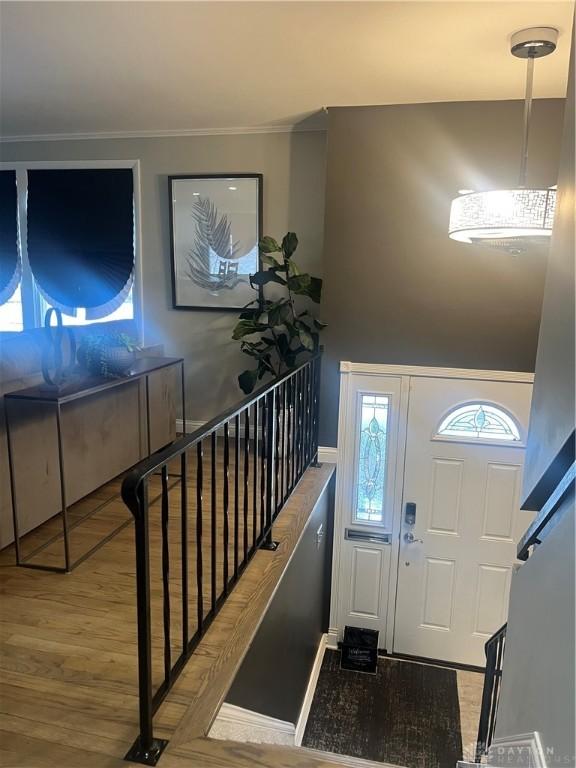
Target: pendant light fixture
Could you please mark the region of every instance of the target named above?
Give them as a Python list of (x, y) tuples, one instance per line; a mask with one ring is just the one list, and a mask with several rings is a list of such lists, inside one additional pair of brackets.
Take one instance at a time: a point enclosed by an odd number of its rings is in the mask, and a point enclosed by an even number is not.
[(558, 32), (555, 28), (528, 28), (511, 36), (511, 54), (527, 60), (527, 69), (522, 147), (518, 188), (476, 192), (467, 190), (452, 202), (450, 215), (449, 238), (466, 243), (483, 244), (512, 253), (522, 253), (532, 242), (546, 242), (552, 231), (556, 198), (556, 188), (526, 188), (529, 132), (532, 104), (534, 60), (550, 54), (555, 50)]

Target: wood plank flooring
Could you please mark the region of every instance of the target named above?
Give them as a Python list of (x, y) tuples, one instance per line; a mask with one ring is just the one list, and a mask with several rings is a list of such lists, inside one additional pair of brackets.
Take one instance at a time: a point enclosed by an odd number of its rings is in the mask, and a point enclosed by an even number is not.
[[(11, 547), (0, 554), (0, 764), (7, 768), (57, 766), (119, 768), (122, 758), (137, 734), (137, 675), (133, 524), (128, 526), (69, 575), (14, 567)], [(194, 656), (155, 717), (157, 735), (172, 740), (160, 764), (170, 768), (216, 765), (332, 766), (333, 762), (325, 756), (298, 750), (283, 752), (203, 739), (228, 688), (296, 544), (313, 505), (334, 471), (331, 465), (307, 471), (277, 521), (274, 534), (282, 543), (276, 553), (258, 552), (246, 570), (234, 592), (206, 634)], [(152, 626), (155, 651), (154, 686), (163, 679), (162, 654), (160, 551), (160, 517), (158, 502), (151, 511)], [(171, 625), (173, 654), (179, 653), (182, 624), (179, 566), (180, 526), (170, 522), (170, 545), (174, 559), (170, 579), (173, 607)], [(126, 516), (124, 504), (118, 499), (73, 530), (81, 548), (83, 535), (94, 537)], [(211, 558), (205, 558), (203, 591), (206, 610), (210, 600)], [(61, 557), (57, 541), (41, 553), (49, 563)], [(178, 486), (170, 494), (170, 519), (180, 507)], [(194, 563), (195, 525), (189, 525), (188, 546)], [(217, 583), (222, 584), (222, 550), (216, 562)], [(194, 568), (190, 568), (190, 596), (195, 599)], [(58, 521), (52, 520), (43, 532), (37, 531), (35, 544)], [(196, 616), (191, 610), (189, 631), (194, 632)], [(195, 518), (195, 500), (189, 496), (191, 517)], [(233, 563), (233, 536), (228, 552)], [(221, 518), (216, 540), (221, 541)], [(203, 515), (206, 527), (209, 509)]]

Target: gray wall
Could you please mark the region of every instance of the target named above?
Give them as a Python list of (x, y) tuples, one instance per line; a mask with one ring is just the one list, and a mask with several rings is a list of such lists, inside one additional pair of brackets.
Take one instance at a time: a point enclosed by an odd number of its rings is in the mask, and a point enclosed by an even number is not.
[[(522, 122), (521, 101), (444, 103), (329, 109), (322, 319), (326, 321), (321, 444), (336, 445), (339, 360), (533, 371), (547, 257), (541, 252), (516, 256), (451, 241), (447, 236), (450, 202), (460, 188), (485, 189), (517, 184)], [(546, 186), (556, 182), (564, 100), (538, 100), (534, 106), (530, 145), (529, 184)]]
[[(295, 724), (298, 718), (322, 633), (327, 632), (330, 596), (331, 550), (333, 510), (333, 479), (318, 501), (254, 640), (226, 698), (227, 702), (249, 710)], [(317, 532), (320, 525), (324, 527), (324, 535), (318, 547)]]
[(185, 357), (187, 366), (187, 417), (194, 420), (206, 420), (241, 398), (236, 378), (249, 360), (239, 352), (239, 344), (230, 340), (235, 314), (201, 311), (180, 311), (172, 309), (170, 277), (168, 215), (168, 175), (190, 173), (259, 172), (264, 174), (264, 232), (280, 237), (289, 229), (297, 231), (301, 244), (297, 255), (300, 266), (317, 274), (321, 272), (324, 200), (325, 156), (325, 134), (320, 132), (258, 134), (137, 139), (116, 139), (9, 143), (0, 145), (0, 161), (141, 159), (142, 241), (144, 304), (144, 334), (146, 344), (164, 343), (166, 353)]
[[(555, 485), (574, 459), (574, 442), (567, 439), (574, 434), (575, 414), (575, 262), (576, 194), (575, 171), (575, 105), (574, 42), (573, 38), (558, 187), (558, 203), (547, 271), (531, 410), (530, 425), (524, 472), (523, 490), (524, 508), (539, 509)], [(566, 447), (556, 463), (552, 460)]]
[[(574, 734), (575, 708), (575, 574), (574, 566), (575, 515), (574, 487), (541, 535), (542, 542), (512, 578), (507, 637), (503, 667), (502, 686), (496, 725), (496, 736), (502, 738), (539, 731), (545, 750), (553, 750), (547, 756), (547, 765), (575, 766), (576, 750)], [(574, 427), (574, 92), (574, 47), (573, 43), (566, 115), (566, 127), (562, 142), (562, 164), (559, 182), (559, 194), (563, 202), (557, 215), (546, 280), (546, 288), (538, 350), (525, 469), (525, 493), (529, 493), (538, 510), (552, 489), (549, 483), (539, 484), (540, 477), (551, 479), (558, 461), (558, 450)], [(575, 460), (573, 456), (561, 457), (561, 463)]]
[(572, 768), (575, 764), (574, 724), (575, 720), (575, 639), (574, 500), (574, 493), (556, 513), (560, 520), (545, 540), (512, 579), (506, 645), (503, 666), (502, 684), (495, 731), (496, 738), (504, 738), (536, 731), (540, 733), (544, 750), (554, 750), (548, 755), (547, 764)]

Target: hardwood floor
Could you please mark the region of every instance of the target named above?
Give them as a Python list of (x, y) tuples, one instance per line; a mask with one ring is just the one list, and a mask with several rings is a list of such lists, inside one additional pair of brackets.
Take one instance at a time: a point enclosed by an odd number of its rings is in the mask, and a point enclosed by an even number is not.
[[(120, 533), (68, 575), (15, 567), (12, 547), (0, 552), (0, 764), (6, 768), (57, 766), (118, 768), (138, 732), (136, 603), (135, 596), (133, 526), (130, 522)], [(258, 551), (155, 718), (156, 735), (172, 739), (160, 765), (171, 766), (245, 765), (326, 766), (334, 764), (332, 758), (302, 750), (277, 751), (204, 738), (249, 645), (315, 503), (334, 471), (331, 465), (307, 471), (276, 522), (274, 533), (281, 543), (276, 553)], [(160, 515), (157, 501), (150, 513), (153, 641), (155, 649), (154, 686), (163, 678), (160, 558)], [(179, 562), (181, 543), (175, 516), (180, 504), (180, 489), (174, 486), (170, 494), (170, 545), (173, 565), (170, 576), (172, 604), (171, 631), (173, 654), (180, 652), (182, 616), (179, 597), (181, 593)], [(78, 548), (127, 516), (124, 504), (118, 499), (71, 531)], [(206, 611), (210, 602), (211, 560), (205, 556), (203, 592)], [(59, 541), (41, 552), (47, 563), (61, 557)], [(191, 563), (195, 557), (195, 526), (190, 524), (188, 540)], [(58, 523), (54, 519), (34, 535), (33, 546)], [(216, 562), (217, 583), (222, 584), (223, 546)], [(190, 568), (190, 596), (193, 603), (196, 593), (194, 568)], [(113, 484), (82, 504), (100, 500)], [(230, 536), (229, 557), (233, 564), (234, 536)], [(195, 520), (195, 499), (190, 499), (189, 514)], [(196, 615), (190, 611), (190, 631), (194, 631)], [(222, 542), (220, 518), (216, 541)], [(207, 532), (208, 508), (203, 515)]]

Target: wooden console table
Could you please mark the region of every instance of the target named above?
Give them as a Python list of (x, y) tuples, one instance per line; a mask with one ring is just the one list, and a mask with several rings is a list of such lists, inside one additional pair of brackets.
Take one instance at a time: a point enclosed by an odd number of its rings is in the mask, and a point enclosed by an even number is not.
[[(75, 560), (71, 559), (69, 536), (71, 529), (117, 498), (116, 494), (71, 525), (67, 511), (72, 504), (124, 472), (143, 458), (175, 439), (175, 377), (179, 369), (180, 377), (182, 418), (185, 425), (185, 395), (184, 362), (182, 358), (148, 357), (136, 359), (125, 376), (116, 379), (86, 378), (71, 381), (58, 390), (40, 385), (4, 394), (16, 557), (17, 565), (59, 572), (69, 572), (97, 550), (130, 522), (129, 518)], [(62, 521), (62, 531), (22, 556), (21, 536), (59, 514)], [(63, 567), (29, 562), (33, 558), (59, 538), (64, 538)], [(146, 416), (142, 425), (142, 410)], [(43, 510), (38, 518), (38, 506)]]

